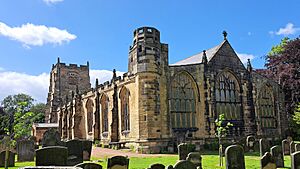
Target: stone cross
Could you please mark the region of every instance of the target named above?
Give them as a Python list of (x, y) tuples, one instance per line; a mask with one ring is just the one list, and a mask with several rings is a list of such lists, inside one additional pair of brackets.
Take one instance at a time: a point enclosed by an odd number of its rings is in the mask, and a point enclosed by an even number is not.
[(232, 145), (228, 147), (227, 147), (225, 151), (225, 157), (226, 165), (226, 169), (245, 169), (244, 151), (242, 147), (239, 145)]
[(270, 153), (268, 152), (266, 152), (261, 158), (261, 169), (276, 169), (276, 165), (274, 161), (274, 159)]
[(284, 166), (284, 160), (283, 155), (282, 148), (281, 148), (278, 146), (273, 146), (270, 150), (271, 154), (273, 157), (275, 161), (276, 167), (279, 168), (283, 168)]
[(299, 169), (300, 167), (300, 151), (296, 152), (292, 154), (291, 155), (291, 169)]

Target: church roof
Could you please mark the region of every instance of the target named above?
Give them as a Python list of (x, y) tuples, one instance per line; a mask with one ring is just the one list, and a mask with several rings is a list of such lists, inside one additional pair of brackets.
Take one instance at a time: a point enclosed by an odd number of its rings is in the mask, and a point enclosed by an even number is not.
[[(177, 66), (184, 65), (197, 64), (202, 63), (203, 53), (204, 52), (201, 52), (197, 54), (189, 57), (187, 58), (177, 62), (173, 64), (169, 64), (172, 66)], [(222, 43), (214, 47), (207, 50), (206, 49), (206, 54), (208, 62), (209, 62), (218, 51), (221, 47), (227, 40), (224, 40)]]

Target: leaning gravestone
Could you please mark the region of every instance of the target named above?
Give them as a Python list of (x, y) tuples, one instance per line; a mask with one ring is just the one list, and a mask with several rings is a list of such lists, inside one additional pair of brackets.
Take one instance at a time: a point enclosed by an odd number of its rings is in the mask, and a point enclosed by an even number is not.
[(44, 132), (46, 133), (43, 134), (42, 143), (41, 141), (42, 147), (53, 146), (62, 146), (61, 138), (60, 135), (57, 130), (56, 130), (52, 128), (51, 128)]
[(291, 169), (300, 169), (300, 151), (299, 151), (297, 152), (296, 152), (292, 154), (291, 155)]
[[(8, 163), (8, 167), (14, 167), (15, 165), (15, 153), (14, 153), (10, 151), (9, 150)], [(2, 151), (1, 153), (0, 151), (0, 167), (4, 167), (5, 165), (5, 157), (6, 151)]]
[(287, 139), (283, 139), (285, 140), (282, 140), (282, 150), (284, 154), (285, 155), (289, 155), (290, 153), (290, 144), (288, 140)]
[(254, 151), (255, 137), (253, 136), (247, 136), (246, 141), (246, 145), (249, 151), (252, 152)]
[(199, 152), (193, 152), (189, 153), (187, 158), (185, 159), (193, 163), (197, 168), (202, 169), (202, 164), (201, 162), (202, 158)]
[(261, 158), (261, 169), (276, 169), (276, 165), (274, 159), (270, 153), (268, 152), (266, 152)]
[(186, 160), (187, 157), (189, 153), (195, 151), (195, 146), (191, 145), (193, 144), (182, 143), (178, 145), (178, 150), (179, 160)]
[(175, 164), (173, 168), (176, 169), (196, 169), (196, 167), (192, 162), (185, 160), (181, 160), (179, 161)]
[(129, 159), (127, 157), (121, 156), (114, 156), (110, 158), (109, 157), (108, 162), (107, 169), (128, 169), (129, 163)]
[(83, 149), (83, 160), (85, 161), (89, 161), (91, 156), (92, 146), (92, 141), (88, 140), (79, 140), (82, 141)]
[(291, 141), (290, 146), (290, 154), (294, 153), (295, 151), (295, 142), (293, 141)]
[(225, 151), (225, 157), (226, 165), (226, 169), (245, 169), (244, 151), (242, 147), (239, 145), (232, 145), (228, 147), (227, 147)]
[(147, 169), (165, 169), (165, 166), (162, 164), (155, 163), (157, 164), (153, 164)]
[(100, 164), (92, 163), (81, 163), (74, 166), (75, 167), (79, 167), (83, 169), (102, 169), (102, 166)]
[(68, 149), (68, 159), (67, 164), (70, 166), (72, 166), (83, 162), (83, 145), (82, 141), (78, 140), (71, 140), (66, 142), (66, 146)]
[(276, 167), (279, 168), (283, 168), (284, 166), (284, 160), (283, 155), (282, 148), (278, 146), (273, 146), (270, 150), (271, 154), (275, 161)]
[(47, 147), (36, 150), (36, 166), (66, 166), (67, 164), (68, 151), (66, 147), (58, 146), (50, 146), (48, 147)]
[(300, 144), (298, 143), (296, 144), (295, 145), (295, 152), (300, 151)]
[(262, 157), (265, 153), (269, 151), (270, 147), (269, 145), (269, 141), (263, 138), (259, 140), (260, 150), (260, 157)]
[(24, 139), (26, 140), (21, 140), (17, 141), (17, 156), (18, 162), (30, 161), (34, 161), (34, 157), (35, 149), (34, 141), (32, 140)]

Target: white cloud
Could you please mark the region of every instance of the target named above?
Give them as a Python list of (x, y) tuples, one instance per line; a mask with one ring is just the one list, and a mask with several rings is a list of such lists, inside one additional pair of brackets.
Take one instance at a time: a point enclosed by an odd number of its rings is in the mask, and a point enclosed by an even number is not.
[[(90, 81), (93, 87), (94, 85), (95, 87), (95, 82), (97, 77), (98, 79), (99, 84), (104, 83), (106, 81), (110, 81), (112, 79), (113, 73), (112, 71), (106, 70), (90, 70)], [(124, 72), (116, 71), (117, 76), (122, 76)]]
[(64, 42), (68, 42), (77, 38), (75, 34), (71, 34), (65, 30), (62, 30), (55, 27), (48, 27), (44, 25), (36, 25), (29, 23), (21, 25), (23, 26), (17, 27), (11, 27), (2, 22), (0, 22), (0, 35), (10, 38), (10, 39), (18, 41), (22, 43), (24, 47), (29, 48), (29, 46), (41, 46), (45, 44), (51, 44), (60, 45), (64, 43)]
[(39, 102), (46, 102), (47, 92), (48, 94), (49, 80), (49, 74), (45, 73), (36, 76), (34, 75), (29, 75), (24, 73), (12, 72), (0, 72), (0, 100), (3, 100), (6, 96), (20, 93), (24, 93), (29, 95), (31, 96)]
[(242, 62), (242, 63), (246, 64), (244, 63), (247, 63), (247, 60), (250, 59), (251, 60), (255, 58), (255, 56), (251, 54), (239, 53), (237, 53), (238, 56)]
[(285, 36), (289, 35), (293, 35), (297, 33), (299, 30), (300, 32), (300, 28), (294, 27), (294, 24), (290, 23), (289, 23), (283, 28), (278, 29), (280, 30), (273, 32), (275, 31), (269, 31), (269, 34), (274, 35), (274, 34), (279, 35), (283, 35)]
[(49, 4), (53, 4), (64, 1), (62, 0), (42, 0), (46, 3)]
[[(37, 75), (31, 75), (24, 73), (13, 72), (7, 71), (3, 71), (5, 72), (0, 72), (0, 101), (7, 96), (16, 94), (23, 93), (27, 94), (33, 97), (38, 102), (46, 102), (49, 85), (50, 80), (49, 77), (49, 73), (44, 73)], [(99, 81), (99, 84), (103, 83), (103, 82), (111, 80), (112, 76), (112, 71), (104, 70), (90, 70), (90, 81), (93, 87), (95, 85), (95, 81), (97, 77)], [(117, 76), (119, 76), (123, 74), (123, 72), (121, 72), (117, 71)]]

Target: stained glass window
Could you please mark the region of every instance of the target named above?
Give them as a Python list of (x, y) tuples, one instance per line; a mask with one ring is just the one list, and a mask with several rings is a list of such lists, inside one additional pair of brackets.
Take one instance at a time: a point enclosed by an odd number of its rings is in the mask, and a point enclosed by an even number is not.
[(102, 132), (108, 132), (108, 118), (109, 102), (108, 97), (104, 94), (103, 94), (100, 100), (101, 108), (101, 114), (102, 128)]
[(257, 115), (258, 115), (261, 122), (261, 127), (264, 128), (272, 128), (276, 127), (276, 123), (275, 119), (276, 119), (274, 111), (274, 104), (272, 91), (270, 87), (266, 86), (264, 86), (261, 90), (259, 94), (258, 103), (258, 110)]
[(121, 125), (121, 129), (122, 131), (126, 131), (130, 130), (130, 118), (129, 101), (129, 93), (128, 88), (127, 90), (124, 86), (124, 89), (123, 87), (120, 93), (121, 105), (121, 118), (122, 122)]
[(93, 122), (93, 101), (90, 99), (89, 98), (86, 104), (87, 116), (87, 122), (88, 132), (92, 132)]

